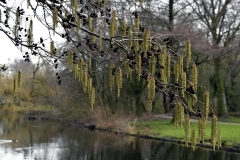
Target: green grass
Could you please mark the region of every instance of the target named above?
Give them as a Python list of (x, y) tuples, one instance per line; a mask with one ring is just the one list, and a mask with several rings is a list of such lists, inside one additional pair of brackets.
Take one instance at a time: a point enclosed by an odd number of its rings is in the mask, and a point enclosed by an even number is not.
[[(162, 120), (160, 121), (152, 121), (136, 122), (136, 127), (138, 132), (141, 134), (147, 135), (155, 137), (172, 138), (180, 139), (184, 139), (185, 134), (184, 131), (184, 127), (175, 129), (173, 124), (171, 124), (169, 120)], [(222, 141), (224, 146), (229, 146), (233, 145), (240, 144), (240, 125), (220, 124), (219, 125), (219, 126), (222, 132)], [(210, 121), (207, 126), (206, 133), (206, 140), (209, 140), (211, 135), (211, 126)], [(198, 124), (195, 122), (191, 122), (191, 128), (196, 128), (194, 129), (198, 130)]]
[(217, 121), (224, 122), (236, 123), (240, 123), (240, 118), (238, 117), (229, 116), (228, 118), (219, 118), (219, 120)]

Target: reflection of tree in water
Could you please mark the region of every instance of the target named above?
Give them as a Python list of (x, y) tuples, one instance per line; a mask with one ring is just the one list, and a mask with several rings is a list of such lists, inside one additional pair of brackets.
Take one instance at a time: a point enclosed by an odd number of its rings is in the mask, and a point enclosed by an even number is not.
[(194, 152), (191, 147), (188, 148), (184, 146), (173, 143), (145, 140), (140, 138), (105, 132), (97, 131), (93, 131), (93, 132), (83, 128), (72, 128), (64, 126), (60, 123), (48, 121), (42, 121), (38, 120), (34, 121), (30, 121), (24, 120), (20, 115), (5, 115), (0, 120), (0, 126), (2, 133), (0, 136), (1, 139), (12, 139), (17, 138), (19, 141), (15, 144), (5, 145), (6, 149), (11, 148), (11, 147), (22, 151), (20, 154), (27, 159), (38, 158), (36, 159), (53, 160), (104, 160), (139, 160), (143, 159), (156, 160), (160, 159), (175, 160), (193, 160), (203, 160), (222, 159), (235, 160), (239, 159), (240, 155), (236, 154), (219, 151), (214, 151), (201, 148), (196, 148)]

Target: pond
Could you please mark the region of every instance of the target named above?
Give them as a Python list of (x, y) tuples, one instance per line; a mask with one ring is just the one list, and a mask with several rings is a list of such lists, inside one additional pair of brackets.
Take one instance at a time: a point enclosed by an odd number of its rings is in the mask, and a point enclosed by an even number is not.
[[(197, 147), (194, 152), (193, 149), (173, 143), (142, 139), (137, 137), (127, 136), (101, 131), (90, 131), (86, 128), (72, 127), (54, 121), (38, 120), (31, 121), (29, 120), (25, 120), (23, 116), (12, 114), (0, 116), (0, 160), (159, 160), (157, 159), (166, 160), (221, 160), (240, 160), (240, 154), (221, 151), (215, 151)], [(16, 143), (11, 140), (17, 139)]]

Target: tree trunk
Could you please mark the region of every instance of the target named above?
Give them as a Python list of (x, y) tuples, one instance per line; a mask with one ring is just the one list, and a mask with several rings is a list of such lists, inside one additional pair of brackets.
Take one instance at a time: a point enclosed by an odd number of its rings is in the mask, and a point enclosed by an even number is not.
[(221, 117), (228, 117), (228, 112), (226, 103), (226, 99), (224, 86), (223, 81), (221, 65), (221, 61), (220, 60), (216, 60), (218, 61), (215, 61), (215, 77), (217, 89), (217, 102), (218, 116)]
[(142, 116), (143, 111), (143, 107), (141, 101), (141, 95), (143, 94), (140, 94), (136, 95), (135, 101), (136, 115), (140, 117), (141, 116)]
[(168, 113), (168, 109), (167, 96), (164, 92), (163, 95), (163, 99), (164, 111), (166, 115)]

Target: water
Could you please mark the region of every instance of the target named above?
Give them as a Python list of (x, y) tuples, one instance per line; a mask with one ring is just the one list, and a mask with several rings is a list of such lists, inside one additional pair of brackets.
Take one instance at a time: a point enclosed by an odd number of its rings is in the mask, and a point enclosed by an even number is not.
[[(57, 122), (37, 120), (33, 121), (24, 120), (23, 116), (15, 115), (5, 115), (0, 117), (0, 160), (160, 160), (158, 159), (165, 160), (240, 160), (240, 154), (224, 152), (225, 151), (214, 151), (197, 147), (195, 151), (191, 148), (190, 148), (172, 143), (148, 140), (146, 140), (139, 138), (98, 131), (90, 131), (84, 128), (70, 127)], [(12, 142), (13, 139), (18, 139), (17, 143)]]

